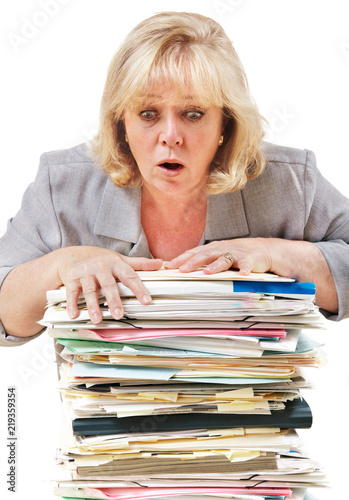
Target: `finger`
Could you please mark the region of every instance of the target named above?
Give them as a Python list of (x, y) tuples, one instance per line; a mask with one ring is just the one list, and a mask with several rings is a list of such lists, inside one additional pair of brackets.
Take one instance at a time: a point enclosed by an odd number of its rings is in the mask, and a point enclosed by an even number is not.
[(173, 259), (164, 263), (164, 267), (168, 269), (177, 269), (182, 266), (190, 259), (195, 255), (197, 251), (201, 251), (199, 249), (195, 248), (190, 250), (189, 250), (180, 255)]
[(205, 249), (200, 252), (194, 255), (188, 260), (178, 268), (180, 272), (191, 272), (199, 269), (203, 267), (211, 264), (218, 258), (219, 254), (217, 256), (217, 251)]
[(231, 255), (231, 259), (226, 258), (223, 254), (218, 259), (213, 262), (205, 267), (203, 271), (206, 274), (212, 274), (221, 272), (230, 269), (235, 261), (235, 260)]
[(96, 274), (96, 279), (104, 295), (110, 311), (114, 319), (119, 320), (124, 316), (124, 311), (122, 301), (120, 297), (119, 290), (117, 283), (115, 278), (111, 272), (107, 267), (100, 267)]
[(81, 286), (76, 282), (70, 282), (65, 285), (66, 289), (66, 294), (67, 298), (66, 305), (66, 309), (70, 319), (74, 319), (78, 317), (79, 315), (79, 311), (77, 303), (81, 292)]
[(91, 320), (94, 324), (99, 324), (103, 318), (99, 304), (98, 295), (99, 288), (97, 285), (95, 277), (91, 275), (86, 275), (80, 280), (89, 316)]
[(145, 305), (149, 304), (152, 300), (150, 295), (146, 287), (134, 269), (130, 265), (123, 263), (116, 271), (118, 279), (131, 290), (139, 301), (141, 303)]
[(153, 271), (158, 270), (162, 267), (163, 263), (163, 259), (159, 259), (137, 258), (133, 257), (121, 256), (122, 260), (125, 262), (135, 270), (138, 271)]
[(247, 276), (252, 272), (254, 265), (252, 258), (246, 258), (237, 262), (236, 265), (237, 269), (239, 269), (239, 273), (242, 275)]

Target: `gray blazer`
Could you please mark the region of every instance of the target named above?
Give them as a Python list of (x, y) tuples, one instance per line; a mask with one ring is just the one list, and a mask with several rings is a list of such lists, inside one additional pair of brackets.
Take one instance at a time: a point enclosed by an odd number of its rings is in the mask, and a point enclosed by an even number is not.
[[(112, 249), (125, 255), (151, 257), (140, 219), (141, 191), (135, 188), (118, 188), (111, 183), (102, 170), (94, 165), (85, 143), (70, 149), (50, 152), (42, 155), (39, 169), (35, 182), (30, 185), (24, 195), (21, 209), (15, 217), (9, 221), (7, 231), (0, 241), (0, 285), (11, 269), (20, 264), (39, 257), (57, 248), (73, 245), (93, 245)], [(339, 314), (330, 316), (331, 320), (349, 317), (349, 201), (322, 177), (316, 166), (315, 155), (311, 152), (264, 143), (263, 149), (267, 162), (264, 172), (256, 179), (248, 182), (243, 190), (232, 193), (209, 196), (206, 227), (201, 243), (240, 237), (273, 237), (314, 242), (322, 252), (333, 274), (339, 298)], [(0, 333), (0, 345), (18, 345), (30, 340), (7, 336), (3, 329)]]

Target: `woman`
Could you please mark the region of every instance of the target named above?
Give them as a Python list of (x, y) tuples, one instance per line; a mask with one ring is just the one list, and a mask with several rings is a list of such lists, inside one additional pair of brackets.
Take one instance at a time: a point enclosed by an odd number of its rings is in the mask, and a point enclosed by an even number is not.
[(152, 300), (135, 271), (159, 269), (165, 260), (165, 266), (187, 272), (204, 266), (207, 273), (221, 272), (232, 266), (243, 274), (269, 271), (301, 281), (315, 281), (317, 290), (317, 304), (335, 320), (349, 315), (349, 203), (318, 173), (312, 153), (263, 143), (263, 121), (250, 95), (243, 68), (228, 38), (217, 23), (200, 15), (184, 13), (161, 13), (139, 24), (129, 35), (111, 62), (102, 100), (99, 132), (89, 151), (84, 145), (43, 155), (37, 178), (25, 194), (21, 211), (10, 223), (7, 232), (0, 242), (0, 259), (1, 267), (0, 316), (3, 326), (3, 345), (15, 345), (34, 337), (41, 328), (36, 322), (42, 317), (46, 301), (46, 290), (66, 285), (68, 297), (67, 309), (72, 319), (77, 316), (77, 296), (83, 291), (91, 319), (96, 325), (102, 320), (97, 294), (102, 287), (114, 319), (121, 319), (123, 311), (115, 279), (119, 280), (131, 289), (141, 303), (147, 304)]

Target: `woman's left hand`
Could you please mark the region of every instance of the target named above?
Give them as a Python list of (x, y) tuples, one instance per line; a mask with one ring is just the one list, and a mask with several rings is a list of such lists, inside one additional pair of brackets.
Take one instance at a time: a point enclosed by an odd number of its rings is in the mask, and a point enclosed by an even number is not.
[[(264, 273), (270, 272), (302, 282), (310, 281), (316, 284), (316, 302), (318, 306), (332, 313), (338, 313), (338, 298), (333, 276), (329, 267), (323, 255), (317, 246), (307, 241), (296, 241), (277, 238), (243, 238), (237, 239), (212, 242), (206, 245), (200, 246), (187, 251), (168, 262), (164, 263), (165, 267), (170, 269), (177, 268), (182, 272), (192, 272), (204, 266), (204, 274), (212, 274), (221, 272), (231, 268), (237, 269), (243, 275), (248, 275), (252, 272)], [(230, 254), (232, 258), (223, 257), (226, 253)]]
[[(261, 273), (270, 271), (272, 268), (272, 260), (268, 243), (268, 239), (262, 238), (243, 238), (238, 239), (219, 241), (215, 241), (205, 245), (194, 248), (165, 263), (165, 268), (177, 268), (182, 272), (192, 272), (205, 265), (204, 273), (209, 274), (218, 273), (226, 270), (232, 267), (238, 270), (243, 275), (248, 275), (252, 272), (257, 272)], [(231, 256), (230, 259), (224, 256), (227, 252)]]

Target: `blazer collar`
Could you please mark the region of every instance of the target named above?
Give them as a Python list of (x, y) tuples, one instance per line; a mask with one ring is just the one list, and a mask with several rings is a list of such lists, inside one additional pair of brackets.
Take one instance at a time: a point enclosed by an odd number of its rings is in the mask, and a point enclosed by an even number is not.
[[(108, 179), (105, 188), (96, 219), (94, 229), (94, 233), (128, 242), (143, 247), (145, 236), (141, 224), (140, 212), (141, 208), (141, 188), (118, 188)], [(236, 238), (250, 235), (246, 218), (241, 190), (233, 193), (227, 193), (216, 195), (209, 195), (208, 200), (206, 228), (204, 234), (204, 242)]]
[(104, 191), (98, 211), (94, 227), (95, 234), (101, 235), (125, 241), (132, 243), (136, 243), (139, 239), (142, 232), (140, 211), (141, 205), (141, 190), (138, 188), (120, 188), (115, 186), (108, 178)]

